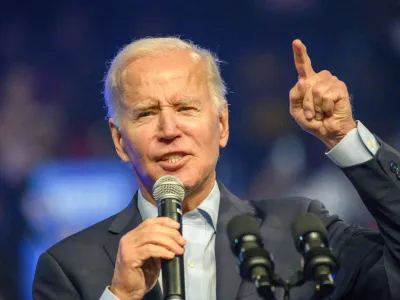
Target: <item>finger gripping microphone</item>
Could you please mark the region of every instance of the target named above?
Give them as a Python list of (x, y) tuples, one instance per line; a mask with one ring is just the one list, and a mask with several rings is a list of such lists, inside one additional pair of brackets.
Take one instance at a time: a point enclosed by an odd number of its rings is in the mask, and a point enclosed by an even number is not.
[[(179, 229), (180, 234), (182, 235), (182, 211), (181, 204), (184, 198), (185, 194), (184, 186), (180, 180), (173, 176), (163, 176), (157, 180), (153, 187), (153, 196), (158, 205), (158, 217), (168, 217), (176, 221), (181, 225)], [(164, 300), (180, 300), (185, 299), (184, 261), (183, 255), (176, 256), (171, 260), (162, 259), (161, 262)]]
[(320, 297), (324, 297), (332, 293), (335, 290), (334, 279), (339, 268), (338, 262), (329, 248), (328, 241), (328, 234), (324, 225), (318, 216), (312, 213), (308, 213), (297, 216), (294, 220), (291, 225), (292, 234), (296, 248), (302, 254), (304, 261), (304, 280), (312, 280), (316, 282), (316, 292)]
[(231, 247), (233, 252), (237, 258), (237, 263), (241, 277), (245, 280), (253, 282), (256, 286), (259, 295), (265, 299), (274, 299), (273, 289), (274, 288), (271, 283), (274, 272), (274, 264), (270, 254), (264, 247), (259, 230), (259, 226), (255, 219), (250, 216), (243, 215), (241, 216), (237, 216), (230, 220), (227, 226), (227, 232)]

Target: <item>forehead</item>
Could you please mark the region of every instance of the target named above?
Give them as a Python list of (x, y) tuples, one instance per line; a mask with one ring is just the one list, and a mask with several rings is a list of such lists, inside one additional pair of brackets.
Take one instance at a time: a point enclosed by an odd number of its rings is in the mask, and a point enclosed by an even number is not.
[(207, 71), (205, 61), (197, 53), (190, 51), (173, 51), (168, 53), (140, 58), (130, 63), (126, 68), (122, 79), (125, 92), (138, 94), (149, 93), (149, 89), (153, 91), (158, 88), (173, 90), (178, 93), (180, 89), (184, 90), (191, 89), (196, 89), (204, 85), (207, 81)]

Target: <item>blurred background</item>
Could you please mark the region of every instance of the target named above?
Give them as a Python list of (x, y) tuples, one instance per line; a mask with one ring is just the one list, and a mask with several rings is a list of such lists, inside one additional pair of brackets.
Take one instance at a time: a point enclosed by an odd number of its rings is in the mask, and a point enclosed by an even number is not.
[(398, 119), (400, 104), (398, 97), (400, 73), (400, 6), (398, 1), (314, 0), (177, 1), (14, 1), (3, 2), (0, 14), (0, 279), (0, 299), (31, 299), (30, 288), (36, 261), (40, 253), (59, 240), (120, 210), (128, 204), (136, 189), (130, 170), (116, 158), (108, 129), (101, 91), (106, 64), (122, 46), (134, 39), (149, 36), (179, 35), (213, 51), (223, 60), (222, 74), (229, 88), (231, 135), (228, 147), (222, 151), (217, 173), (219, 178), (238, 196), (251, 199), (292, 195), (301, 195), (322, 200), (332, 213), (338, 213), (344, 220), (371, 227), (376, 226), (353, 188), (341, 172), (324, 154), (326, 149), (319, 141), (299, 129), (288, 113), (288, 92), (297, 80), (290, 41), (300, 37), (306, 44), (316, 70), (328, 69), (346, 83), (353, 98), (354, 114), (373, 132), (396, 148), (400, 148), (400, 129)]

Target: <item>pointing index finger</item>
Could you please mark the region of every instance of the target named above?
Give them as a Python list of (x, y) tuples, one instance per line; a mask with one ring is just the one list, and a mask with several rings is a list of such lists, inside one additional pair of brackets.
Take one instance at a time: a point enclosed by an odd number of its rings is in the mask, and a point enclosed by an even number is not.
[(295, 66), (299, 76), (305, 78), (313, 76), (315, 73), (313, 69), (311, 64), (311, 60), (307, 53), (307, 51), (305, 45), (298, 39), (297, 39), (293, 41), (292, 45), (294, 57)]

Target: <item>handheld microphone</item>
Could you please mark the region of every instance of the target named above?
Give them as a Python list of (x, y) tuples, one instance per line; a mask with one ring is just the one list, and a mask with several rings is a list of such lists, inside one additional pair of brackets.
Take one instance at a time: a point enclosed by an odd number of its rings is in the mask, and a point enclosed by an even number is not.
[(331, 252), (328, 245), (328, 234), (324, 225), (318, 216), (312, 213), (306, 213), (295, 218), (291, 225), (292, 234), (297, 250), (302, 254), (304, 261), (304, 280), (312, 280), (316, 282), (316, 292), (320, 297), (324, 297), (332, 293), (335, 290), (334, 279), (339, 268), (339, 265), (336, 259)]
[(274, 287), (272, 283), (274, 272), (274, 263), (269, 252), (264, 247), (260, 233), (258, 223), (250, 216), (243, 215), (241, 216), (237, 216), (230, 220), (227, 226), (227, 233), (231, 244), (231, 248), (237, 259), (240, 274), (243, 279), (252, 282), (256, 285), (258, 294), (265, 299), (271, 300), (275, 298), (273, 293)]
[[(168, 217), (180, 223), (179, 231), (182, 235), (182, 212), (181, 203), (184, 198), (185, 194), (184, 186), (180, 180), (173, 176), (163, 176), (157, 180), (153, 187), (153, 196), (158, 205), (158, 217)], [(172, 260), (161, 259), (164, 300), (185, 300), (184, 262), (183, 254), (179, 256), (175, 256)]]

